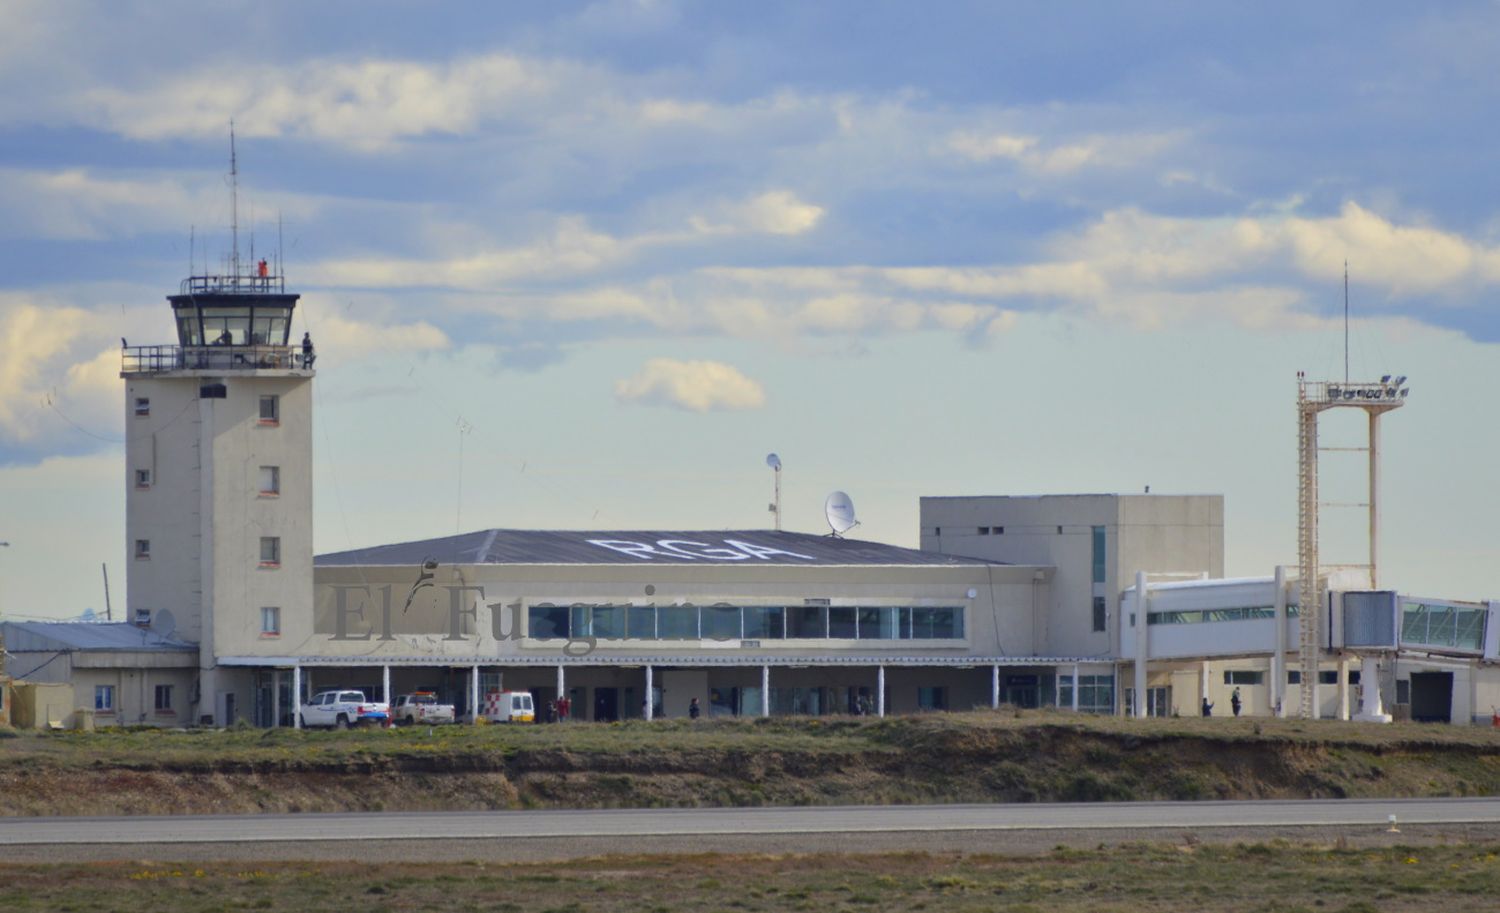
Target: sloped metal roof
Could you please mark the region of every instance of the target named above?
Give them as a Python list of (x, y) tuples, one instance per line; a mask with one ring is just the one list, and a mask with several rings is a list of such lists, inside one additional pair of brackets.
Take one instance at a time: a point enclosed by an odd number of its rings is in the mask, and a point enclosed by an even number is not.
[(1001, 564), (996, 562), (899, 547), (876, 542), (782, 531), (593, 531), (489, 529), (451, 536), (324, 554), (314, 559), (317, 566), (417, 566), (430, 559), (442, 564), (553, 565), (665, 565), (896, 566), (969, 567)]
[(85, 651), (194, 651), (199, 648), (196, 644), (169, 637), (162, 637), (158, 632), (127, 623), (59, 622), (2, 622), (0, 626), (3, 631), (6, 649), (11, 652), (80, 650)]

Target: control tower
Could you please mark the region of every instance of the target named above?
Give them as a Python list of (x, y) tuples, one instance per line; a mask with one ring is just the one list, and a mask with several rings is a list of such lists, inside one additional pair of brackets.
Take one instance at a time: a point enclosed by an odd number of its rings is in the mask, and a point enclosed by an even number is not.
[(127, 593), (130, 620), (199, 643), (199, 679), (185, 716), (188, 721), (224, 726), (251, 715), (256, 701), (255, 682), (247, 673), (218, 665), (226, 645), (263, 641), (268, 649), (303, 628), (310, 634), (313, 599), (312, 482), (312, 405), (313, 351), (290, 335), (298, 294), (288, 292), (279, 269), (262, 260), (245, 270), (234, 256), (225, 275), (191, 275), (169, 299), (176, 332), (175, 344), (122, 347), (121, 377), (125, 380)]

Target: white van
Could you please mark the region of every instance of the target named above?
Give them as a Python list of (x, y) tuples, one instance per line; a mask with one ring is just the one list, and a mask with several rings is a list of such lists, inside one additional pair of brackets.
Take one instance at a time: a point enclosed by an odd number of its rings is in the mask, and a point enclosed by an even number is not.
[(493, 723), (507, 722), (524, 723), (535, 722), (535, 713), (531, 693), (525, 692), (500, 691), (487, 693), (482, 703), (480, 717)]

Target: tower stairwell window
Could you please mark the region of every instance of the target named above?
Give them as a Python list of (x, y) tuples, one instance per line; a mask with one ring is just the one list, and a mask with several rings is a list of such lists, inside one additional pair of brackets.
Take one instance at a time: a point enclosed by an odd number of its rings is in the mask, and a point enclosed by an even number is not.
[(281, 559), (280, 541), (279, 537), (260, 537), (260, 559), (259, 563), (261, 567), (280, 567)]
[(259, 424), (279, 424), (279, 395), (262, 395), (259, 399)]
[(263, 497), (276, 497), (280, 495), (279, 466), (260, 466), (259, 471), (259, 495)]

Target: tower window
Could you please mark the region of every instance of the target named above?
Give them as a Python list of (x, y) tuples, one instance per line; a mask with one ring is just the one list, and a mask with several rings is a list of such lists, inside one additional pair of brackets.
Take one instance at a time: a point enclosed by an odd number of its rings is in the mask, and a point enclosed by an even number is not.
[(280, 607), (262, 607), (262, 626), (261, 635), (266, 636), (279, 636), (281, 632), (280, 625)]
[(1106, 601), (1104, 597), (1094, 597), (1092, 609), (1093, 618), (1092, 619), (1094, 632), (1101, 632), (1106, 630), (1107, 626), (1107, 612)]
[(279, 424), (279, 395), (262, 395), (259, 399), (259, 420), (261, 424)]
[(149, 398), (143, 397), (137, 397), (134, 401), (134, 414), (139, 417), (142, 416), (149, 416), (150, 412), (150, 402)]
[(150, 541), (147, 539), (135, 539), (134, 557), (138, 560), (150, 560)]
[(280, 537), (260, 537), (260, 566), (265, 567), (279, 567), (281, 562)]
[(260, 466), (259, 495), (267, 497), (275, 497), (280, 495), (279, 466)]
[(152, 481), (152, 473), (150, 469), (139, 469), (135, 471), (135, 487), (138, 489), (150, 489)]

